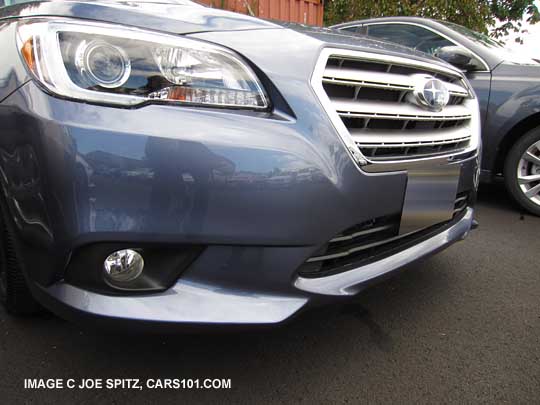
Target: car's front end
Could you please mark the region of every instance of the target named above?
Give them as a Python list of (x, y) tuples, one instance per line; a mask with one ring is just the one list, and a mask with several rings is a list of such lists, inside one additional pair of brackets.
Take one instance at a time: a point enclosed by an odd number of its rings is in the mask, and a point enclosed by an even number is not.
[[(386, 44), (325, 32), (288, 28), (221, 12), (188, 6), (174, 6), (160, 16), (145, 9), (112, 3), (43, 3), (18, 9), (17, 18), (1, 21), (0, 40), (10, 67), (0, 68), (3, 98), (0, 104), (0, 161), (4, 217), (33, 296), (42, 304), (68, 317), (93, 316), (104, 320), (174, 324), (276, 324), (317, 303), (354, 295), (370, 282), (466, 237), (472, 225), (478, 173), (479, 122), (477, 101), (462, 74), (444, 63)], [(423, 88), (436, 96), (426, 100)]]

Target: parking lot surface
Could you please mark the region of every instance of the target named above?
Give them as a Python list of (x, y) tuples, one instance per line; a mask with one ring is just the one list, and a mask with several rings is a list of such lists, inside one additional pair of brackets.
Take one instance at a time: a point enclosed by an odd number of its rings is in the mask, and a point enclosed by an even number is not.
[[(482, 186), (477, 212), (480, 227), (468, 239), (390, 279), (370, 288), (347, 304), (308, 312), (285, 327), (266, 331), (239, 332), (228, 334), (148, 336), (107, 334), (81, 328), (52, 316), (16, 320), (0, 309), (0, 402), (5, 403), (171, 403), (201, 402), (240, 403), (300, 402), (309, 403), (538, 403), (540, 396), (540, 218), (522, 214), (509, 200), (500, 185)], [(222, 378), (231, 379), (232, 388), (225, 390), (128, 390), (24, 390), (24, 378), (141, 378)]]

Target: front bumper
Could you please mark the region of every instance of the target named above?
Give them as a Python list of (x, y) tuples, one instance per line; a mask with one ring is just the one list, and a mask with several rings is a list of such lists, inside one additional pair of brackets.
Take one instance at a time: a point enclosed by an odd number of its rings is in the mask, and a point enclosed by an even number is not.
[[(224, 289), (209, 285), (180, 279), (172, 288), (162, 293), (145, 296), (135, 296), (115, 297), (86, 291), (68, 284), (60, 282), (46, 288), (36, 287), (34, 293), (49, 307), (69, 318), (77, 319), (83, 314), (103, 318), (112, 318), (143, 322), (195, 324), (247, 324), (251, 325), (280, 323), (290, 318), (307, 305), (315, 297), (288, 296), (241, 291), (232, 288)], [(313, 279), (298, 277), (293, 281), (296, 288), (310, 293), (339, 296), (348, 296), (356, 294), (368, 283), (375, 279), (393, 272), (413, 262), (435, 253), (466, 237), (471, 228), (473, 217), (473, 209), (468, 209), (465, 215), (453, 225), (434, 236), (412, 247), (377, 262), (343, 273)]]

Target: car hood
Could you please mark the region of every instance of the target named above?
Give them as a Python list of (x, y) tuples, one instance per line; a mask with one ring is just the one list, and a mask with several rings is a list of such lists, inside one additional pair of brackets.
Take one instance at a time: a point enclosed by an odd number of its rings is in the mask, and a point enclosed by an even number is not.
[(183, 34), (210, 31), (220, 31), (266, 29), (280, 29), (280, 26), (267, 21), (241, 14), (201, 6), (195, 3), (183, 1), (123, 1), (102, 0), (98, 1), (50, 1), (25, 3), (0, 9), (0, 18), (40, 16), (68, 17), (95, 20), (133, 26), (178, 34)]
[(331, 29), (306, 26), (301, 24), (272, 22), (240, 14), (202, 6), (186, 0), (157, 0), (125, 1), (109, 0), (87, 1), (54, 0), (48, 1), (24, 3), (0, 9), (0, 18), (10, 18), (39, 16), (68, 17), (102, 21), (177, 34), (195, 34), (205, 32), (258, 30), (265, 29), (290, 29), (330, 46), (404, 56), (417, 60), (426, 61), (449, 68), (451, 66), (440, 60), (423, 53), (389, 42), (350, 35)]
[(332, 46), (357, 50), (363, 50), (376, 53), (385, 54), (392, 54), (434, 64), (457, 71), (456, 68), (440, 59), (419, 51), (395, 43), (377, 39), (359, 36), (330, 28), (313, 27), (295, 23), (279, 22), (275, 22), (282, 27), (291, 29), (322, 42), (327, 46)]
[(525, 78), (540, 78), (540, 64), (524, 64), (508, 62), (501, 62), (493, 71), (493, 75), (496, 76), (518, 77)]

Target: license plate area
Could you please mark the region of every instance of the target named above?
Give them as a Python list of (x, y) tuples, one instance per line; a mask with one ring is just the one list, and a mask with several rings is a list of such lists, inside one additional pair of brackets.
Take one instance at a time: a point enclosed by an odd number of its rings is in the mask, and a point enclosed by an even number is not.
[(407, 234), (421, 230), (436, 224), (448, 221), (452, 219), (461, 171), (461, 165), (456, 164), (452, 165), (443, 165), (430, 167), (409, 169), (408, 174), (407, 186), (404, 201), (399, 233), (401, 235)]

